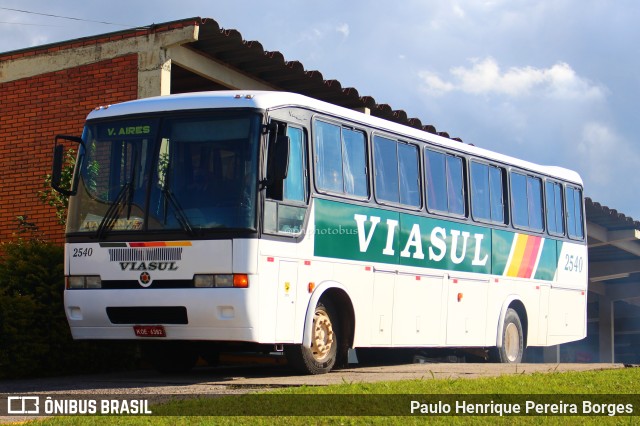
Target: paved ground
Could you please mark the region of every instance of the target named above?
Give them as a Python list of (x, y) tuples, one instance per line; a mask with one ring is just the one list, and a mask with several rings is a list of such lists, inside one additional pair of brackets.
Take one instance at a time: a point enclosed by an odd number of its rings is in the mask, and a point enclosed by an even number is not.
[(348, 382), (371, 382), (410, 379), (471, 378), (509, 374), (527, 374), (537, 372), (578, 371), (624, 368), (623, 364), (521, 364), (513, 365), (484, 363), (480, 364), (458, 363), (425, 363), (383, 366), (356, 367), (334, 371), (328, 374), (313, 376), (295, 375), (285, 366), (264, 365), (219, 367), (215, 368), (202, 367), (185, 374), (175, 375), (162, 375), (150, 370), (93, 375), (9, 381), (0, 382), (0, 393), (99, 393), (103, 394), (130, 393), (151, 394), (155, 393), (184, 394), (214, 393), (265, 388), (308, 385), (318, 386)]

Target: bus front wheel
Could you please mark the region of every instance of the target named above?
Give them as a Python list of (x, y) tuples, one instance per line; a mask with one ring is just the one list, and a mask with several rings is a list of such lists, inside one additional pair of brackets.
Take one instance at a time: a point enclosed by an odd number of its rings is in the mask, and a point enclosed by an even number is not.
[(312, 326), (312, 330), (311, 347), (307, 348), (302, 345), (294, 345), (285, 347), (285, 354), (290, 365), (295, 369), (306, 374), (321, 374), (328, 373), (334, 367), (337, 358), (339, 343), (339, 326), (337, 314), (332, 305), (327, 301), (321, 301), (316, 305)]
[(509, 307), (505, 315), (502, 333), (502, 346), (494, 348), (492, 359), (496, 362), (507, 363), (521, 363), (524, 351), (524, 336), (521, 321), (517, 312), (513, 309)]

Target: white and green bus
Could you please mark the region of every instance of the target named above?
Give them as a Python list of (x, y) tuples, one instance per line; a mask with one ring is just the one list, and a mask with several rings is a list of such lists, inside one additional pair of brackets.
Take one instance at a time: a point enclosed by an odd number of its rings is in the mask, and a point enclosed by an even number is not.
[[(139, 340), (159, 370), (186, 370), (194, 365), (199, 355), (209, 360), (225, 349), (283, 351), (292, 366), (309, 374), (325, 373), (346, 363), (349, 348), (482, 348), (498, 362), (520, 363), (526, 346), (550, 346), (586, 337), (587, 259), (582, 183), (577, 173), (562, 168), (537, 165), (296, 94), (276, 92), (235, 92), (222, 91), (150, 98), (99, 108), (89, 114), (82, 137), (56, 136), (53, 187), (70, 196), (66, 235), (65, 310), (74, 339)], [(80, 145), (71, 187), (61, 188), (64, 148), (70, 140)]]

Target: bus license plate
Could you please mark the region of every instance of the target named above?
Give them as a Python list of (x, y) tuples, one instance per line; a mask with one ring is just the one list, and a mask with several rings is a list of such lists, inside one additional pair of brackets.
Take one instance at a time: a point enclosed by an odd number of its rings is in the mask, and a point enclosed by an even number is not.
[(160, 325), (151, 325), (149, 326), (135, 326), (133, 327), (135, 335), (139, 337), (166, 337), (166, 332), (164, 327)]

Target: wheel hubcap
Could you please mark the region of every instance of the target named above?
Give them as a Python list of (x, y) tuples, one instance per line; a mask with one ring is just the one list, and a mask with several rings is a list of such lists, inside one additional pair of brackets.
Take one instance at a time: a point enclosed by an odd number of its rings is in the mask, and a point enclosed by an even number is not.
[(520, 343), (519, 332), (517, 327), (514, 323), (509, 323), (506, 327), (504, 338), (503, 347), (504, 345), (504, 351), (509, 362), (514, 362), (517, 360), (520, 350)]
[(316, 361), (321, 362), (326, 358), (327, 358), (331, 350), (334, 340), (334, 334), (331, 321), (326, 312), (322, 310), (316, 310), (314, 317), (314, 325), (313, 329), (314, 331), (311, 350)]

